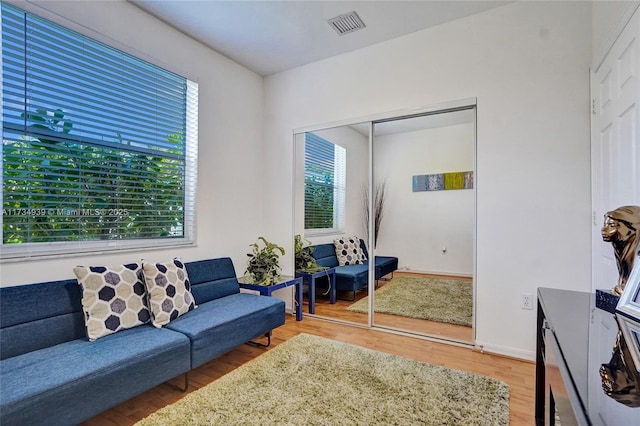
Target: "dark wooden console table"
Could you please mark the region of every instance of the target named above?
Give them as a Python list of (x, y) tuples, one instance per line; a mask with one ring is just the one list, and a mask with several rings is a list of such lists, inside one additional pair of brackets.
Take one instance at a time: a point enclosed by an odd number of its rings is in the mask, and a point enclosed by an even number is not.
[(537, 426), (558, 424), (564, 425), (640, 425), (640, 408), (628, 407), (612, 399), (604, 393), (599, 373), (600, 364), (609, 363), (618, 330), (614, 315), (595, 307), (595, 293), (590, 293), (544, 288), (538, 288), (536, 372), (536, 395), (535, 414)]

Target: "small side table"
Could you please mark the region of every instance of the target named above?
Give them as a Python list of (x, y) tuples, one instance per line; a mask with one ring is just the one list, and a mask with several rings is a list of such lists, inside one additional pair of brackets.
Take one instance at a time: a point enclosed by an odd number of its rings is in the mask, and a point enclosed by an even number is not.
[(336, 291), (335, 280), (336, 282), (335, 268), (328, 268), (328, 269), (315, 272), (309, 272), (297, 271), (295, 276), (300, 278), (304, 281), (306, 279), (309, 284), (309, 314), (315, 314), (315, 280), (320, 277), (328, 277), (330, 281), (330, 304), (336, 304)]
[(260, 285), (247, 282), (244, 276), (237, 279), (241, 288), (249, 290), (258, 291), (260, 295), (271, 296), (274, 291), (280, 289), (291, 286), (295, 286), (296, 300), (296, 305), (295, 309), (296, 313), (296, 320), (301, 321), (303, 316), (302, 307), (303, 298), (302, 291), (302, 277), (280, 276), (278, 282), (270, 285)]

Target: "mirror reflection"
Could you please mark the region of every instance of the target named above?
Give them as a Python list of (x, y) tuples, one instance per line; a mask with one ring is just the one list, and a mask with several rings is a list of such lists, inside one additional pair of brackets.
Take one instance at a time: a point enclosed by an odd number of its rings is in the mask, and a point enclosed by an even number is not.
[(376, 254), (398, 256), (399, 268), (391, 281), (375, 290), (374, 324), (378, 325), (464, 341), (472, 341), (475, 201), (473, 180), (475, 141), (475, 109), (462, 110), (374, 123), (373, 154), (373, 174), (376, 187), (384, 189), (383, 216), (376, 239)]
[[(294, 233), (296, 240), (296, 274), (303, 276), (305, 285), (305, 312), (325, 317), (363, 324), (367, 323), (367, 315), (349, 312), (345, 309), (357, 298), (367, 293), (368, 279), (368, 267), (366, 245), (361, 239), (366, 233), (362, 213), (361, 191), (367, 185), (369, 165), (369, 125), (357, 125), (341, 126), (296, 134), (295, 140), (295, 196)], [(341, 250), (336, 250), (336, 240), (342, 240)]]
[[(369, 324), (370, 295), (374, 300), (373, 325), (464, 342), (473, 342), (473, 299), (475, 195), (474, 185), (475, 157), (475, 107), (460, 110), (346, 125), (298, 133), (295, 137), (295, 198), (294, 233), (296, 237), (296, 271), (305, 281), (305, 313), (340, 321)], [(371, 243), (369, 237), (369, 217), (373, 221)], [(374, 278), (371, 286), (368, 281), (370, 264)], [(373, 172), (369, 191), (369, 167), (371, 163)]]

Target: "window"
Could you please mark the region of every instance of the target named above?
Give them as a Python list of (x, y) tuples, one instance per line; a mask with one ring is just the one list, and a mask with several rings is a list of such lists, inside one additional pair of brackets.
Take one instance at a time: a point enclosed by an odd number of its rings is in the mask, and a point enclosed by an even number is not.
[(346, 150), (342, 147), (334, 144), (308, 131), (305, 135), (305, 233), (308, 235), (334, 233), (341, 233), (344, 227), (345, 203)]
[(188, 244), (194, 242), (198, 90), (197, 83), (70, 30), (2, 2), (2, 237), (2, 259), (55, 254)]

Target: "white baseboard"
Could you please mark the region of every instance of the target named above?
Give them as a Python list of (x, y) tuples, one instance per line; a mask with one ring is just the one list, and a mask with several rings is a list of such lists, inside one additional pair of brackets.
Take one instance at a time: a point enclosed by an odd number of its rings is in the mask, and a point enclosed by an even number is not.
[(531, 351), (523, 350), (511, 347), (507, 347), (503, 346), (484, 343), (480, 341), (476, 341), (476, 346), (480, 348), (485, 352), (489, 352), (492, 353), (511, 357), (535, 362), (536, 358), (535, 351)]
[(410, 269), (405, 269), (401, 268), (396, 271), (399, 272), (403, 272), (419, 274), (438, 275), (450, 276), (466, 278), (472, 278), (474, 274), (457, 272), (435, 271), (429, 271)]

